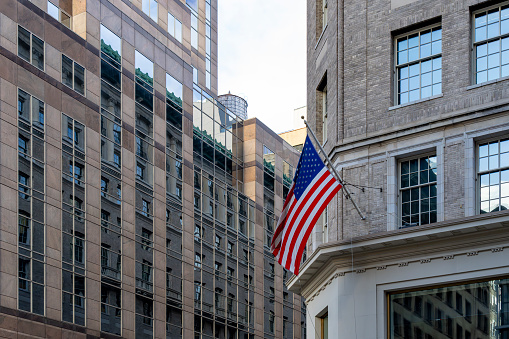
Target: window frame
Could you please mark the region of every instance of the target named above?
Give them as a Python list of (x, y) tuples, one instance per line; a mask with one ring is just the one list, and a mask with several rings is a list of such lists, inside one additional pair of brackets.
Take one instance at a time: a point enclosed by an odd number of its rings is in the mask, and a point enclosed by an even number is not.
[[(436, 172), (437, 177), (435, 182), (436, 188), (436, 221), (434, 222), (429, 221), (427, 225), (440, 221), (439, 214), (439, 204), (442, 202), (439, 199), (440, 192), (439, 191), (439, 183), (440, 179), (439, 164), (440, 159), (437, 151), (433, 150), (434, 151), (429, 151), (415, 154), (397, 159), (396, 172), (397, 200), (397, 213), (398, 217), (397, 224), (397, 229), (402, 229), (412, 227), (417, 227), (422, 226), (420, 217), (421, 213), (421, 197), (420, 188), (426, 186), (431, 186), (430, 182), (420, 184), (420, 171), (421, 173), (419, 162), (418, 165), (418, 171), (419, 175), (418, 180), (419, 184), (402, 188), (401, 185), (401, 167), (402, 163), (413, 160), (420, 162), (420, 159), (426, 157), (436, 157)], [(419, 225), (413, 225), (403, 226), (403, 209), (402, 192), (413, 188), (419, 188)], [(429, 196), (428, 199), (432, 199)]]
[[(16, 41), (17, 51), (16, 55), (20, 58), (37, 68), (45, 72), (46, 55), (45, 50), (45, 41), (34, 34), (32, 32), (21, 25), (18, 24), (17, 27), (16, 36), (17, 40)], [(30, 34), (29, 51), (30, 56), (29, 60), (27, 60), (19, 55), (19, 32), (20, 28), (21, 28)], [(33, 38), (34, 36), (42, 42), (43, 59), (42, 64), (42, 68), (38, 67), (35, 63), (34, 65), (33, 56)]]
[[(62, 64), (61, 80), (62, 84), (72, 89), (76, 92), (85, 97), (86, 97), (86, 68), (74, 60), (63, 53), (62, 54), (62, 61), (61, 66)], [(72, 65), (71, 68), (71, 78), (72, 86), (67, 85), (64, 81), (63, 76), (64, 78), (63, 65), (63, 59), (66, 58), (70, 60)], [(76, 65), (84, 70), (83, 71), (83, 93), (82, 93), (76, 89)]]
[[(500, 68), (499, 73), (500, 76), (494, 79), (481, 82), (477, 83), (477, 46), (491, 42), (499, 40), (501, 41), (505, 38), (509, 38), (509, 32), (501, 35), (500, 29), (498, 35), (494, 37), (490, 38), (487, 37), (479, 42), (475, 41), (476, 34), (475, 19), (476, 15), (484, 12), (487, 13), (491, 10), (498, 8), (500, 13), (504, 6), (509, 6), (509, 1), (504, 1), (504, 2), (481, 8), (471, 12), (471, 47), (471, 65), (472, 69), (470, 79), (472, 85), (481, 85), (490, 83), (497, 80), (509, 77), (509, 75), (505, 76), (502, 76), (502, 67), (501, 58), (503, 51), (499, 48), (499, 55), (500, 53), (499, 61), (500, 59), (499, 68)], [(502, 21), (499, 15), (499, 29)], [(488, 64), (485, 72), (489, 71)], [(488, 50), (486, 56), (490, 56)], [(488, 26), (488, 22), (486, 22), (486, 29)], [(505, 64), (509, 66), (509, 64)]]
[[(499, 189), (498, 200), (501, 203), (502, 195), (501, 189), (502, 183), (500, 178), (501, 172), (509, 170), (509, 166), (504, 167), (500, 166), (500, 145), (501, 141), (509, 141), (509, 138), (505, 137), (507, 135), (499, 135), (489, 138), (483, 139), (475, 141), (475, 152), (474, 150), (475, 158), (475, 215), (486, 214), (501, 211), (500, 207), (501, 205), (499, 203), (499, 211), (489, 211), (485, 213), (481, 213), (481, 175), (484, 175), (492, 173), (499, 173), (499, 181), (498, 185)], [(486, 144), (488, 145), (494, 141), (498, 141), (499, 148), (497, 153), (499, 165), (496, 169), (492, 169), (488, 168), (489, 169), (480, 172), (480, 146)], [(488, 202), (495, 199), (487, 199)], [(488, 158), (490, 157), (488, 152)], [(489, 187), (493, 185), (488, 185)]]
[[(443, 50), (442, 45), (443, 35), (441, 32), (440, 45), (440, 53), (430, 55), (424, 58), (420, 57), (420, 52), (421, 44), (420, 40), (421, 32), (428, 30), (432, 31), (436, 28), (440, 28), (443, 33), (442, 21), (434, 23), (398, 34), (393, 36), (392, 40), (393, 46), (393, 92), (394, 90), (393, 100), (395, 106), (405, 105), (414, 103), (436, 97), (443, 94), (443, 90), (442, 86), (443, 82), (443, 76), (441, 72), (440, 83), (441, 88), (440, 93), (433, 95), (432, 91), (431, 95), (423, 98), (421, 92), (422, 74), (421, 63), (428, 60), (432, 61), (437, 58), (443, 58)], [(398, 69), (405, 67), (409, 67), (416, 64), (419, 65), (419, 99), (413, 100), (408, 99), (405, 103), (400, 103), (398, 94), (399, 82), (399, 78)], [(410, 62), (408, 61), (398, 65), (398, 39), (405, 38), (417, 33), (419, 37), (418, 50), (419, 48), (419, 58)], [(443, 63), (441, 59), (440, 71), (442, 72), (443, 66), (442, 68)], [(433, 64), (430, 73), (434, 73)], [(433, 80), (431, 80), (431, 90), (433, 86)], [(431, 36), (430, 45), (432, 45), (433, 41)], [(411, 93), (408, 85), (408, 95)], [(407, 79), (411, 79), (409, 75)]]
[[(146, 14), (147, 16), (157, 24), (158, 22), (158, 13), (159, 11), (158, 6), (158, 2), (155, 0), (142, 0), (142, 12)], [(156, 11), (155, 15), (155, 19), (154, 19), (152, 11), (152, 5), (153, 1), (155, 3), (156, 7), (155, 6)], [(148, 14), (144, 9), (145, 5), (147, 2), (148, 8)]]

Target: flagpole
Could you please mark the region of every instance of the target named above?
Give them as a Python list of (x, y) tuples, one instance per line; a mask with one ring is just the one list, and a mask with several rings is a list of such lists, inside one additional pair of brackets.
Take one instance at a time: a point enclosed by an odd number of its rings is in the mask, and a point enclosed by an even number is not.
[(301, 116), (307, 128), (307, 129), (310, 133), (323, 154), (329, 164), (329, 166), (332, 170), (336, 177), (336, 178), (341, 184), (346, 195), (352, 202), (355, 208), (359, 214), (361, 218), (361, 220), (366, 220), (366, 218), (361, 211), (351, 196), (351, 195), (347, 187), (345, 186), (341, 177), (337, 172), (335, 168), (329, 158), (327, 154), (322, 147), (316, 136), (312, 130), (309, 126), (307, 122), (304, 118), (304, 116)]

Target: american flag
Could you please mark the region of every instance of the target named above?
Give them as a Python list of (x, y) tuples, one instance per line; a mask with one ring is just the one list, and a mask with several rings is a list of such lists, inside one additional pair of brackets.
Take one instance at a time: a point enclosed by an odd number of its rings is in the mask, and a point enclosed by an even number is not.
[(279, 219), (277, 227), (272, 239), (271, 251), (282, 266), (297, 275), (299, 271), (301, 260), (305, 246), (313, 228), (321, 214), (335, 194), (341, 189), (342, 185), (337, 181), (324, 164), (307, 136), (297, 168), (292, 185), (284, 204), (282, 213)]

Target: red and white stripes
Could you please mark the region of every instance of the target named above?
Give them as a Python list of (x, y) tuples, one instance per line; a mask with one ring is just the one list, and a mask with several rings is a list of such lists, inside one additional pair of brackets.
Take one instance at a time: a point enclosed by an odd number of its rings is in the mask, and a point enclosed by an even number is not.
[(299, 271), (302, 255), (308, 239), (315, 224), (325, 208), (336, 193), (340, 190), (342, 186), (333, 176), (325, 166), (310, 183), (301, 196), (297, 201), (294, 191), (295, 182), (291, 188), (283, 207), (283, 211), (274, 234), (271, 246), (272, 253), (274, 254), (281, 265), (292, 272), (297, 275)]

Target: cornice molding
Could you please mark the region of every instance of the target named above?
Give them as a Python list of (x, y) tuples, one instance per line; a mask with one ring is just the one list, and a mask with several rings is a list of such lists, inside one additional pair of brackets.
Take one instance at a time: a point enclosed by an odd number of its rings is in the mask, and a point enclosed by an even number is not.
[[(509, 210), (497, 213), (473, 217), (447, 222), (443, 222), (433, 226), (419, 227), (411, 229), (383, 232), (381, 234), (365, 236), (347, 241), (323, 244), (309, 258), (298, 277), (294, 276), (287, 283), (289, 290), (307, 298), (322, 285), (323, 281), (329, 281), (330, 277), (344, 276), (353, 273), (360, 274), (372, 269), (377, 270), (384, 270), (392, 266), (404, 269), (416, 264), (426, 264), (436, 260), (454, 260), (461, 256), (472, 257), (479, 255), (484, 252), (495, 253), (502, 252), (505, 247), (509, 247)], [(402, 262), (401, 258), (410, 258)], [(499, 232), (504, 228), (506, 232)], [(352, 251), (354, 261), (352, 262)]]

